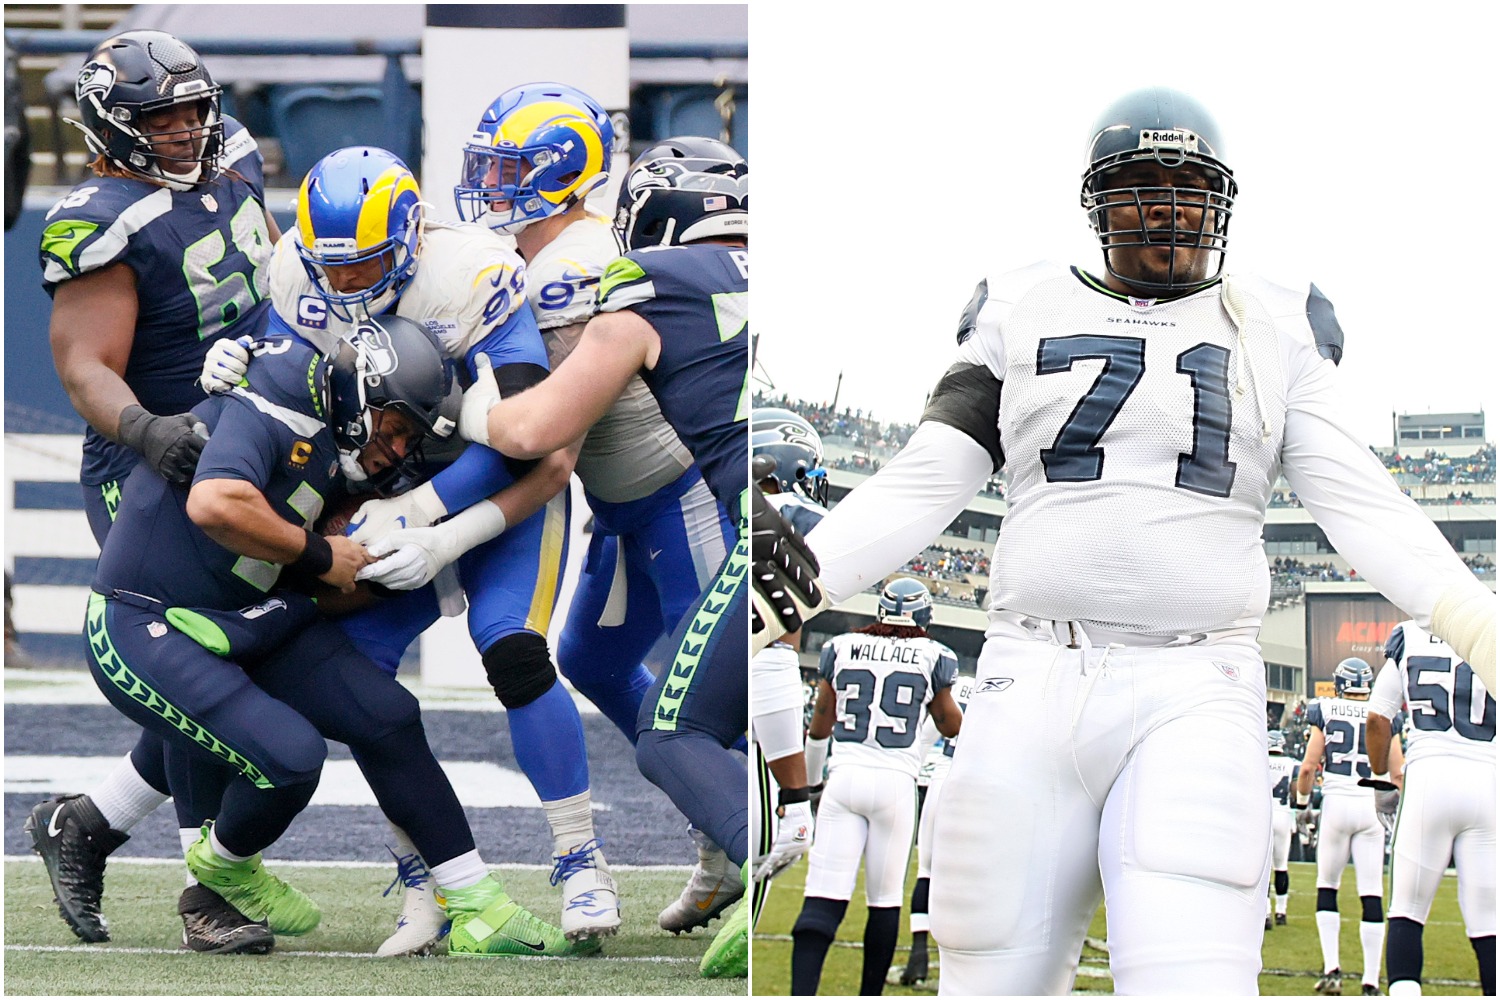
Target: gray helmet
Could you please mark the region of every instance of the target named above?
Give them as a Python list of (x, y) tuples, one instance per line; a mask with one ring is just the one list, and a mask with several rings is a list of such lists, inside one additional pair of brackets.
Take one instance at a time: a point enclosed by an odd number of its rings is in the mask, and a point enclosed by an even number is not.
[[(1228, 226), (1237, 185), (1224, 159), (1219, 129), (1207, 111), (1189, 96), (1167, 88), (1148, 88), (1121, 97), (1102, 114), (1091, 132), (1085, 156), (1081, 202), (1104, 249), (1106, 269), (1114, 277), (1136, 288), (1158, 294), (1181, 292), (1206, 283), (1222, 273)], [(1111, 260), (1112, 249), (1148, 246), (1171, 246), (1168, 279), (1159, 283), (1117, 273)], [(1144, 161), (1174, 170), (1183, 169), (1182, 184), (1172, 186), (1141, 186), (1115, 181), (1120, 169)], [(1196, 277), (1188, 272), (1186, 251), (1200, 248), (1217, 253), (1217, 266), (1208, 274)], [(1135, 207), (1137, 225), (1110, 231), (1107, 218), (1108, 210)], [(1168, 206), (1174, 221), (1171, 228), (1151, 228), (1147, 222), (1148, 208)], [(1177, 208), (1199, 209), (1199, 225), (1178, 229)]]
[(686, 136), (662, 140), (645, 149), (629, 167), (619, 193), (615, 226), (628, 250), (659, 246), (674, 246), (702, 239), (748, 237), (749, 209), (748, 163), (744, 157), (725, 143), (703, 137)]
[(1369, 694), (1374, 680), (1374, 671), (1371, 665), (1361, 658), (1349, 657), (1340, 662), (1334, 669), (1333, 678), (1336, 695), (1341, 696), (1348, 694)]
[[(128, 172), (182, 191), (211, 180), (218, 174), (224, 127), (219, 106), (221, 92), (194, 49), (167, 32), (145, 29), (124, 32), (102, 41), (91, 51), (77, 77), (75, 89), (81, 121), (68, 121), (84, 133), (88, 148)], [(152, 112), (183, 103), (199, 103), (201, 124), (192, 137), (200, 143), (193, 167), (187, 170), (168, 171), (154, 151), (153, 143), (188, 137), (188, 132), (146, 132), (143, 119)]]
[[(339, 340), (329, 360), (330, 423), (339, 448), (356, 454), (373, 440), (372, 410), (395, 409), (413, 420), (428, 437), (443, 439), (453, 435), (463, 395), (454, 376), (453, 363), (431, 332), (415, 322), (392, 314), (361, 322), (350, 334)], [(421, 457), (416, 449), (387, 472), (406, 477)]]
[(920, 581), (909, 578), (899, 578), (890, 581), (881, 591), (876, 611), (877, 621), (883, 624), (913, 626), (924, 628), (931, 622), (933, 601), (929, 590)]
[[(828, 507), (828, 480), (823, 465), (823, 451), (820, 437), (811, 424), (795, 412), (781, 408), (755, 408), (752, 414), (751, 431), (752, 472), (760, 471), (755, 478), (756, 483), (775, 475), (781, 492), (801, 494), (823, 507)], [(765, 462), (765, 458), (771, 460), (768, 468)]]

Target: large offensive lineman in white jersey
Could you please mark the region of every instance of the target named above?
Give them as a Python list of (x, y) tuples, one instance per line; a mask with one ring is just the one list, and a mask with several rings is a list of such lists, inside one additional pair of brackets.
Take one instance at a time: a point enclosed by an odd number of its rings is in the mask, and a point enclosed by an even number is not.
[[(1337, 894), (1345, 868), (1352, 856), (1361, 905), (1360, 936), (1363, 954), (1362, 984), (1365, 995), (1378, 994), (1380, 957), (1384, 940), (1382, 893), (1385, 835), (1370, 788), (1360, 785), (1373, 777), (1366, 751), (1366, 718), (1374, 671), (1364, 660), (1352, 656), (1339, 663), (1332, 672), (1336, 697), (1315, 699), (1308, 711), (1309, 737), (1296, 784), (1296, 808), (1307, 808), (1316, 772), (1322, 770), (1322, 801), (1317, 858), (1317, 897), (1315, 918), (1323, 957), (1323, 974), (1314, 988), (1317, 993), (1339, 995), (1342, 991)], [(1392, 767), (1392, 776), (1399, 781), (1400, 763)]]
[(1368, 747), (1372, 767), (1379, 768), (1400, 746), (1392, 737), (1393, 723), (1405, 705), (1410, 721), (1400, 815), (1391, 847), (1391, 896), (1388, 912), (1387, 975), (1390, 995), (1421, 995), (1424, 926), (1450, 856), (1457, 870), (1459, 903), (1466, 930), (1477, 959), (1484, 995), (1496, 994), (1495, 762), (1496, 701), (1451, 647), (1410, 620), (1393, 629), (1385, 649), (1386, 660), (1369, 700)]
[[(932, 393), (921, 424), (901, 453), (841, 503), (808, 538), (809, 561), (763, 507), (754, 512), (755, 641), (873, 584), (939, 535), (1002, 463), (1010, 470), (1009, 511), (994, 554), (988, 628), (963, 742), (939, 805), (931, 900), (932, 934), (942, 942), (944, 994), (1064, 994), (1071, 988), (1083, 938), (1101, 897), (1109, 907), (1111, 967), (1118, 992), (1256, 992), (1271, 828), (1263, 782), (1265, 673), (1256, 639), (1270, 585), (1260, 534), (1272, 484), (1282, 472), (1338, 550), (1396, 604), (1493, 667), (1495, 599), (1341, 419), (1334, 362), (1342, 341), (1328, 301), (1314, 289), (1292, 291), (1252, 277), (1220, 277), (1236, 186), (1213, 119), (1185, 95), (1156, 88), (1127, 95), (1107, 110), (1089, 137), (1082, 200), (1104, 249), (1105, 276), (1045, 263), (982, 282), (963, 318), (957, 360)], [(1193, 811), (1180, 808), (1180, 761), (1211, 759), (1220, 777)], [(821, 562), (821, 590), (808, 582)]]

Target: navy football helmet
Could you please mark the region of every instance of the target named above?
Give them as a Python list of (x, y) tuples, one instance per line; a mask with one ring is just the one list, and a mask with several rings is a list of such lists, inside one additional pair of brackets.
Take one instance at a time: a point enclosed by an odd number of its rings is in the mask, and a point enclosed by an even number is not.
[[(220, 111), (220, 91), (195, 51), (176, 37), (160, 30), (134, 30), (115, 35), (98, 44), (89, 54), (76, 80), (75, 90), (81, 121), (66, 120), (83, 132), (89, 149), (124, 171), (182, 192), (218, 176), (224, 126)], [(151, 131), (144, 120), (154, 112), (189, 102), (197, 106), (199, 126), (192, 128)], [(156, 148), (162, 144), (193, 142), (197, 152), (189, 156), (160, 154)]]
[(877, 621), (883, 624), (910, 626), (925, 628), (931, 622), (933, 601), (930, 592), (920, 581), (909, 578), (897, 578), (887, 583), (879, 596), (876, 613)]
[(1333, 679), (1336, 695), (1340, 697), (1349, 694), (1369, 694), (1374, 680), (1374, 669), (1364, 660), (1357, 657), (1350, 657), (1340, 662), (1333, 671)]
[(1279, 729), (1272, 729), (1267, 732), (1268, 754), (1284, 755), (1286, 746), (1285, 734)]
[[(1105, 111), (1092, 130), (1085, 157), (1081, 202), (1104, 249), (1105, 267), (1112, 276), (1133, 287), (1158, 294), (1181, 292), (1206, 283), (1222, 273), (1230, 216), (1238, 187), (1225, 161), (1218, 127), (1205, 109), (1186, 94), (1164, 88), (1150, 88), (1123, 96)], [(1151, 281), (1118, 273), (1111, 258), (1115, 248), (1170, 247), (1165, 281)], [(1131, 177), (1131, 166), (1144, 163), (1169, 169), (1171, 185), (1144, 185)], [(1190, 266), (1200, 249), (1217, 254), (1217, 267), (1206, 274)], [(1111, 230), (1109, 216), (1118, 218), (1134, 209), (1134, 224)], [(1170, 217), (1169, 223), (1150, 224), (1148, 217)], [(1196, 213), (1198, 225), (1183, 225), (1184, 219)]]
[(662, 140), (645, 149), (633, 162), (620, 189), (615, 226), (628, 250), (659, 246), (675, 246), (707, 238), (748, 237), (748, 165), (746, 159), (728, 145), (713, 139), (689, 136)]
[(756, 482), (775, 476), (781, 492), (801, 494), (821, 506), (828, 507), (828, 478), (824, 468), (821, 440), (816, 430), (800, 415), (784, 408), (756, 408), (752, 413), (751, 432), (752, 469)]
[[(357, 321), (351, 307), (361, 306), (365, 316), (378, 314), (390, 306), (416, 271), (418, 246), (424, 222), (424, 205), (415, 177), (398, 156), (378, 147), (359, 146), (336, 150), (322, 158), (305, 177), (296, 202), (297, 252), (314, 287), (336, 317), (347, 322)], [(324, 268), (362, 264), (374, 260), (381, 261), (381, 275), (368, 287), (341, 293), (332, 288)]]
[[(446, 439), (456, 430), (462, 395), (454, 373), (454, 366), (435, 337), (424, 327), (405, 318), (389, 315), (360, 323), (348, 336), (339, 340), (328, 363), (328, 393), (330, 421), (346, 475), (357, 481), (364, 479), (357, 460), (364, 447), (385, 447), (374, 429), (372, 410), (396, 410), (413, 421), (426, 437)], [(412, 447), (404, 457), (386, 451), (393, 465), (370, 479), (377, 490), (389, 493), (397, 482), (411, 477), (422, 456), (420, 447)]]

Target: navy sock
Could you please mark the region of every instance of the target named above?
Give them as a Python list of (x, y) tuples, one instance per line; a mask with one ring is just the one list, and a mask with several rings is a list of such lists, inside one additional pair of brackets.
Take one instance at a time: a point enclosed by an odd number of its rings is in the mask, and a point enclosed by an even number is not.
[(1478, 962), (1483, 994), (1489, 996), (1496, 996), (1496, 978), (1495, 974), (1496, 958), (1496, 936), (1490, 936), (1471, 938), (1471, 945), (1475, 952)]
[(236, 777), (225, 791), (215, 827), (219, 842), (233, 854), (246, 857), (258, 854), (279, 839), (293, 820), (307, 805), (317, 787), (317, 774), (311, 780), (270, 788), (257, 788), (247, 777)]
[(1386, 974), (1389, 982), (1407, 980), (1420, 982), (1424, 961), (1423, 938), (1423, 925), (1409, 918), (1391, 917), (1387, 924), (1386, 955)]
[(465, 814), (447, 777), (438, 763), (425, 737), (425, 730), (419, 720), (366, 744), (349, 748), (387, 818), (407, 833), (430, 868), (476, 849)]
[(791, 966), (792, 979), (791, 995), (816, 995), (826, 955), (847, 907), (847, 901), (816, 897), (806, 897), (792, 932), (794, 943)]
[(869, 908), (864, 938), (864, 949), (861, 988), (861, 995), (881, 995), (894, 954), (899, 932), (900, 906), (891, 907)]

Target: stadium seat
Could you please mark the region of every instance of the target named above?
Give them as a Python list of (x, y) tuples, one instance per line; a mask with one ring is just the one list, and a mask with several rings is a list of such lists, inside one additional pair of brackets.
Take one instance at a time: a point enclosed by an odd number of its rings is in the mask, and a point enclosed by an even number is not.
[[(635, 139), (648, 141), (680, 135), (697, 135), (721, 139), (724, 121), (717, 101), (725, 89), (710, 85), (675, 85), (657, 89), (642, 88), (646, 129), (640, 129)], [(730, 122), (729, 144), (743, 155), (748, 155), (748, 92), (742, 85), (731, 85), (728, 89), (734, 98)]]
[(409, 161), (412, 155), (410, 136), (391, 133), (382, 104), (382, 89), (374, 85), (300, 85), (274, 88), (270, 100), (272, 129), (282, 145), (285, 162), (284, 172), (293, 184), (298, 182), (321, 157), (338, 148), (353, 145), (373, 145), (388, 149)]

